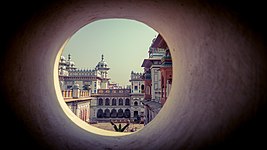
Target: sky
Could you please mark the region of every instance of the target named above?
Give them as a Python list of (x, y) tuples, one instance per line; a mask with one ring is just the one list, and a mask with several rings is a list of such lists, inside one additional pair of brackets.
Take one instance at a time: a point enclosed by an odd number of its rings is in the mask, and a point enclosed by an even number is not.
[(141, 67), (143, 60), (148, 57), (148, 50), (153, 40), (158, 34), (156, 31), (145, 24), (134, 20), (122, 19), (103, 19), (91, 23), (85, 26), (76, 32), (70, 39), (66, 45), (62, 54), (66, 59), (70, 53), (71, 54), (71, 58), (75, 63), (76, 67), (80, 69), (94, 69), (97, 64), (101, 59), (101, 55), (104, 54), (104, 59), (107, 63), (110, 69), (108, 75), (111, 79), (110, 81), (113, 83), (117, 83), (120, 85), (125, 86), (131, 84), (129, 83), (130, 75), (131, 71), (138, 72), (143, 72), (143, 67)]

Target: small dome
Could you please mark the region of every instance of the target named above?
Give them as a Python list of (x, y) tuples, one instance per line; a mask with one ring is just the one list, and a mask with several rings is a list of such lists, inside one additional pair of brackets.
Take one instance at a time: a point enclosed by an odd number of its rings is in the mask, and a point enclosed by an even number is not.
[(61, 55), (60, 60), (66, 60), (64, 56), (62, 56)]
[(60, 59), (61, 64), (62, 63), (66, 63), (66, 60), (64, 56), (61, 56)]
[(71, 66), (72, 65), (74, 65), (76, 64), (72, 61), (70, 61)]
[(75, 65), (76, 64), (72, 61), (70, 61), (69, 64), (69, 66), (74, 67)]
[(97, 64), (96, 68), (99, 68), (97, 69), (102, 68), (108, 68), (108, 64), (104, 61), (104, 56), (102, 54), (102, 58), (101, 61)]
[(100, 68), (107, 68), (107, 63), (104, 61), (102, 61), (98, 63), (97, 67)]

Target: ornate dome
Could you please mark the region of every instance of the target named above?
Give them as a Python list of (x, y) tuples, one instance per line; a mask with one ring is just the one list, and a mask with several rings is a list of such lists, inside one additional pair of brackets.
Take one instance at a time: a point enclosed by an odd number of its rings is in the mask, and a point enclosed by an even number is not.
[(64, 56), (61, 56), (60, 59), (62, 60), (66, 60)]
[(75, 65), (76, 64), (72, 61), (70, 61), (70, 66), (74, 67)]
[(63, 55), (62, 57), (61, 55), (60, 60), (61, 63), (65, 63), (66, 61), (66, 59)]
[(101, 61), (97, 64), (96, 68), (98, 69), (103, 68), (108, 68), (108, 64), (104, 61), (104, 55), (102, 55)]

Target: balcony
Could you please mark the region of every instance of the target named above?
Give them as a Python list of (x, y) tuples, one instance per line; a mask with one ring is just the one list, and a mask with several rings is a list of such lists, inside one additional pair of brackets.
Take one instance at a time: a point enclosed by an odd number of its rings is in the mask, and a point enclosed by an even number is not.
[(165, 56), (161, 58), (161, 62), (162, 66), (172, 66), (172, 61), (171, 56)]

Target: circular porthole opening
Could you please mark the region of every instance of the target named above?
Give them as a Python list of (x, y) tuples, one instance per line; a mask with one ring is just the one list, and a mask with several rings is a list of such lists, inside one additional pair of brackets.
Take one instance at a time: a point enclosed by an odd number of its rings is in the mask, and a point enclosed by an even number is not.
[(58, 64), (58, 74), (59, 84), (62, 96), (69, 109), (80, 121), (87, 124), (104, 130), (120, 132), (127, 132), (132, 133), (140, 130), (151, 121), (155, 118), (164, 104), (170, 92), (172, 81), (172, 60), (169, 48), (161, 35), (151, 28), (144, 24), (135, 20), (121, 19), (103, 19), (91, 23), (85, 26), (75, 33), (65, 44), (60, 52), (60, 58)]

